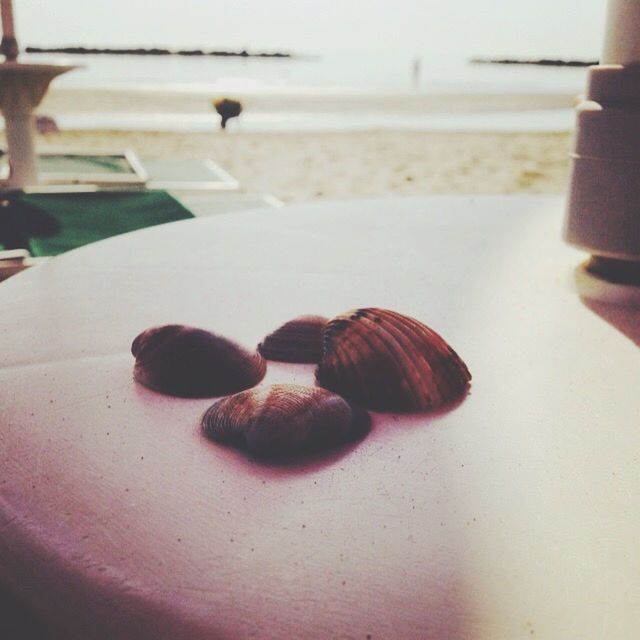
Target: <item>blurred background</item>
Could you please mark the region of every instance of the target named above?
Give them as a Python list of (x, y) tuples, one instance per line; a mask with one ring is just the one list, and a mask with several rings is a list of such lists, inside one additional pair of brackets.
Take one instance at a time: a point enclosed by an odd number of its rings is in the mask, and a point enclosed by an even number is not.
[[(89, 3), (73, 0), (44, 4), (39, 0), (14, 0), (15, 23), (23, 60), (68, 61), (83, 67), (56, 79), (38, 112), (54, 118), (60, 131), (40, 134), (37, 148), (113, 150), (132, 147), (141, 158), (212, 158), (235, 176), (246, 190), (271, 193), (285, 201), (403, 193), (561, 193), (565, 187), (576, 98), (585, 88), (587, 64), (598, 61), (606, 8), (604, 0), (520, 0), (514, 3), (417, 0), (353, 0), (344, 4), (311, 0), (238, 0), (234, 1), (116, 0)], [(224, 97), (241, 101), (243, 112), (222, 131), (212, 101)]]

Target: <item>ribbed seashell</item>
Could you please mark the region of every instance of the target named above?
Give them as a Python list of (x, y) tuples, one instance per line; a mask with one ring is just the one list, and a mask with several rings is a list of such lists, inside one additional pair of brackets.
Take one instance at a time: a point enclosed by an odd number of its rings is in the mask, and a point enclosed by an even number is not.
[(250, 351), (230, 340), (204, 330), (181, 325), (166, 325), (148, 329), (136, 337), (130, 350), (136, 359), (134, 367), (134, 379), (147, 387), (166, 394), (184, 397), (213, 397), (237, 392), (255, 386), (265, 376), (266, 362), (258, 353)]
[(319, 384), (369, 409), (383, 411), (414, 411), (431, 410), (453, 401), (464, 394), (471, 377), (466, 365), (446, 341), (430, 328), (414, 319), (389, 310), (366, 307), (345, 313), (328, 322), (323, 333), (323, 357), (315, 372)]
[(370, 429), (370, 418), (367, 412), (334, 393), (320, 388), (286, 384), (279, 384), (248, 390), (217, 401), (204, 413), (201, 424), (204, 434), (212, 440), (246, 450), (257, 458), (286, 458), (299, 454), (322, 451), (363, 437)]
[(328, 321), (325, 317), (314, 315), (305, 315), (289, 321), (266, 336), (258, 346), (259, 353), (268, 360), (296, 363), (317, 363), (321, 360), (322, 348), (322, 331)]

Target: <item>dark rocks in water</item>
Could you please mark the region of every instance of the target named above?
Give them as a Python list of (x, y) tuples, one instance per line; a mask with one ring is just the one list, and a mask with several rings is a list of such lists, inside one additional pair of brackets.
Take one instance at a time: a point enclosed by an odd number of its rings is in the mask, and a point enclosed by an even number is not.
[(213, 102), (213, 106), (221, 118), (221, 128), (225, 130), (227, 121), (231, 118), (239, 116), (242, 111), (242, 106), (239, 101), (227, 98), (222, 98)]
[(99, 48), (80, 46), (56, 47), (34, 47), (32, 46), (25, 49), (26, 53), (61, 53), (77, 55), (93, 55), (97, 54), (116, 55), (168, 55), (172, 54), (171, 50), (158, 48)]
[(597, 65), (597, 61), (566, 60), (558, 59), (500, 59), (474, 58), (469, 61), (474, 64), (492, 64), (515, 65), (524, 65), (576, 67), (585, 67)]
[(78, 55), (94, 55), (98, 54), (115, 55), (165, 55), (198, 56), (243, 57), (276, 58), (293, 58), (292, 54), (284, 52), (267, 52), (251, 53), (245, 50), (239, 51), (230, 51), (193, 49), (171, 50), (173, 49), (155, 47), (151, 48), (116, 48), (110, 47), (104, 48), (80, 46), (48, 47), (29, 46), (25, 48), (25, 53), (60, 53)]

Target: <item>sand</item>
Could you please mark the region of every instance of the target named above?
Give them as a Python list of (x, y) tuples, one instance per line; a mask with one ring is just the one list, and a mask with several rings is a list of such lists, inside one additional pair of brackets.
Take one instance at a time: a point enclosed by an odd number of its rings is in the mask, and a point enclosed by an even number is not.
[[(571, 133), (462, 133), (381, 130), (304, 133), (256, 133), (213, 130), (201, 133), (194, 132), (78, 130), (37, 136), (37, 149), (118, 151), (132, 147), (142, 159), (168, 158), (213, 159), (240, 181), (243, 191), (272, 194), (286, 202), (314, 199), (372, 196), (395, 194), (450, 194), (561, 193), (566, 189)], [(265, 111), (282, 109), (283, 105), (298, 112), (311, 109), (324, 111), (382, 110), (391, 113), (402, 113), (567, 108), (576, 101), (572, 95), (505, 95), (379, 94), (374, 96), (361, 93), (346, 95), (325, 92), (320, 94), (291, 95), (286, 93), (241, 95), (245, 108)], [(66, 88), (51, 91), (38, 111), (57, 117), (64, 114), (100, 112), (123, 113), (211, 113), (209, 93), (179, 92), (97, 90)]]
[(120, 150), (133, 147), (142, 159), (166, 158), (213, 159), (240, 181), (244, 192), (269, 193), (286, 202), (314, 199), (372, 196), (396, 194), (449, 194), (562, 193), (566, 187), (571, 134), (396, 132), (383, 131), (326, 133), (188, 133), (97, 131), (77, 131), (39, 136), (37, 143), (38, 149), (97, 150)]

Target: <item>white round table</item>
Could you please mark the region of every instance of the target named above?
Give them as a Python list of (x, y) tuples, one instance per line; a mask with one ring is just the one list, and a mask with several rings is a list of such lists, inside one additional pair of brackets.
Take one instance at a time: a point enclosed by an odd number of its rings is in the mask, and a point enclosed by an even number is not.
[[(640, 312), (582, 301), (573, 284), (573, 270), (583, 256), (561, 243), (562, 200), (538, 197), (431, 197), (312, 204), (175, 223), (122, 236), (71, 252), (0, 285), (0, 580), (67, 638), (505, 638), (637, 638), (640, 631), (640, 500)], [(474, 377), (468, 396), (454, 408), (431, 415), (374, 415), (372, 432), (362, 443), (309, 463), (283, 467), (264, 465), (202, 439), (198, 418), (211, 401), (175, 399), (145, 389), (132, 382), (131, 340), (148, 326), (176, 322), (205, 327), (251, 346), (285, 320), (304, 313), (333, 315), (358, 306), (384, 306), (418, 318), (442, 334), (466, 361)], [(265, 382), (313, 383), (313, 367), (270, 363)]]

